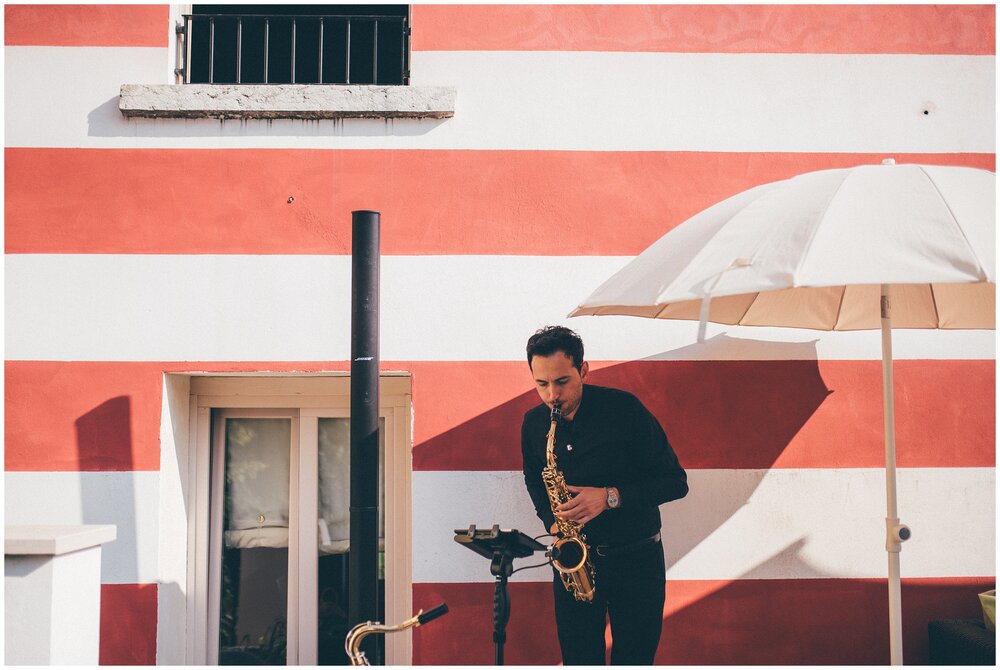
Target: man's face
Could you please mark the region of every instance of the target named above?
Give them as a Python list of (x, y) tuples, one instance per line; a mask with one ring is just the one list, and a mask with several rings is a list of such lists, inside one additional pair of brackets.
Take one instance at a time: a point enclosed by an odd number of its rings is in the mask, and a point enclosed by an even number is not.
[(563, 352), (559, 351), (549, 356), (534, 356), (530, 364), (537, 391), (543, 403), (552, 408), (557, 402), (561, 407), (565, 419), (572, 419), (581, 402), (584, 380), (588, 372), (588, 363), (584, 362), (579, 371), (574, 367), (572, 359)]

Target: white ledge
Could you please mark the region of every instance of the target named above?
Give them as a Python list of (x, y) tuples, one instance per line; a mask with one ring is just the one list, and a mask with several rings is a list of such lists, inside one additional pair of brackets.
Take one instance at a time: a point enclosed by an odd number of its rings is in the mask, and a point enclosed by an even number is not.
[(100, 545), (116, 539), (116, 525), (74, 525), (70, 526), (28, 525), (7, 525), (5, 529), (5, 555), (60, 555)]
[(455, 112), (456, 89), (452, 87), (340, 85), (243, 85), (203, 84), (169, 85), (126, 84), (121, 87), (119, 109), (127, 117), (177, 118), (288, 119), (367, 118), (450, 118)]

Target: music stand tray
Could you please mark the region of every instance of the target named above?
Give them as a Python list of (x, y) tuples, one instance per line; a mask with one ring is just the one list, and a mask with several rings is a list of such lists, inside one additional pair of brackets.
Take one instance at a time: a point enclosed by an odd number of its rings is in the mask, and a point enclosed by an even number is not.
[(478, 529), (472, 524), (468, 529), (456, 529), (454, 540), (485, 557), (492, 560), (496, 552), (500, 551), (508, 554), (513, 558), (523, 558), (529, 556), (538, 551), (546, 551), (547, 547), (515, 529), (500, 529), (499, 525), (494, 525), (490, 530)]

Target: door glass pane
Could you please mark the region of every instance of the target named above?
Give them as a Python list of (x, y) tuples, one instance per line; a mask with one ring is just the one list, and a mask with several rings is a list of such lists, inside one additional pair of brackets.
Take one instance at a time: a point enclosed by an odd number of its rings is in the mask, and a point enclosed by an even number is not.
[(288, 590), (288, 546), (291, 419), (227, 418), (225, 424), (225, 478), (220, 622), (219, 665), (285, 664)]
[[(319, 418), (318, 423), (318, 459), (319, 465), (318, 556), (318, 662), (322, 665), (336, 665), (349, 664), (344, 648), (345, 637), (349, 631), (348, 619), (350, 528), (350, 420), (346, 418)], [(379, 418), (379, 489), (378, 620), (384, 622), (384, 520), (385, 418)], [(378, 648), (378, 658), (384, 658), (384, 636), (375, 635), (365, 639), (365, 648), (374, 643)], [(374, 652), (370, 651), (368, 656), (371, 661)]]

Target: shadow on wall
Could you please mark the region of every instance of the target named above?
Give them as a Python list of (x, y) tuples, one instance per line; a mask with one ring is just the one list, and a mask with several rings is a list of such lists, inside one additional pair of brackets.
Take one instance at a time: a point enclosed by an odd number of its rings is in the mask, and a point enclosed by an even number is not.
[(102, 548), (102, 584), (117, 583), (138, 583), (140, 571), (139, 544), (139, 519), (133, 454), (131, 398), (127, 396), (117, 396), (106, 401), (81, 416), (74, 422), (78, 453), (78, 461), (84, 471), (79, 473), (80, 521), (84, 524), (114, 524), (117, 528), (116, 539)]
[(104, 402), (80, 417), (74, 422), (78, 452), (78, 462), (85, 464), (88, 470), (129, 470), (132, 463), (131, 412), (131, 402), (129, 396), (118, 396)]
[[(685, 469), (713, 468), (768, 469), (830, 393), (820, 375), (814, 343), (793, 344), (780, 350), (797, 360), (692, 360), (700, 349), (719, 358), (725, 342), (712, 341), (638, 361), (634, 361), (591, 370), (588, 383), (620, 388), (636, 394), (659, 420)], [(512, 399), (414, 447), (413, 464), (414, 470), (521, 470), (520, 427), (523, 414), (540, 401), (532, 389)], [(751, 341), (741, 340), (742, 354), (753, 358)], [(776, 354), (774, 342), (759, 342), (760, 350)], [(530, 383), (526, 369), (525, 386)]]
[[(663, 632), (655, 661), (656, 665), (887, 665), (889, 660), (886, 585), (883, 579), (837, 579), (822, 576), (801, 554), (804, 544), (798, 540), (735, 580), (667, 581)], [(420, 665), (462, 664), (491, 666), (493, 658), (491, 607), (493, 584), (414, 584), (414, 607), (428, 607), (443, 600), (449, 604), (450, 616), (414, 633), (414, 663)], [(927, 623), (938, 618), (978, 619), (981, 615), (976, 594), (993, 586), (992, 577), (904, 580), (902, 593), (904, 656), (909, 664), (928, 663)], [(556, 639), (550, 582), (515, 582), (510, 584), (512, 615), (507, 628), (506, 661), (519, 665), (558, 665), (561, 659)], [(815, 576), (801, 579), (754, 579), (753, 573), (775, 573), (775, 563), (785, 566), (792, 562), (796, 573)]]
[[(803, 611), (816, 606), (831, 588), (816, 589), (815, 584), (838, 584), (837, 580), (811, 579), (798, 581), (803, 587), (776, 586), (773, 580), (747, 579), (747, 583), (724, 581), (667, 581), (663, 632), (655, 663), (660, 664), (778, 664), (823, 662), (823, 658), (834, 664), (837, 657), (821, 653), (817, 658), (815, 644), (828, 645), (834, 639), (839, 645), (846, 636), (831, 636), (827, 623), (838, 618), (849, 619), (857, 609), (854, 598), (849, 598), (850, 607), (843, 607), (843, 597), (829, 603), (842, 609), (832, 618), (825, 607), (819, 616), (802, 617)], [(476, 665), (492, 664), (492, 612), (482, 604), (491, 602), (492, 584), (457, 586), (453, 584), (416, 585), (414, 607), (446, 599), (451, 613), (464, 629), (461, 639), (444, 625), (429, 626), (414, 635), (415, 663), (426, 664), (458, 663)], [(556, 639), (550, 582), (510, 583), (513, 612), (508, 627), (507, 661), (513, 664), (536, 665), (557, 665), (562, 661)], [(796, 541), (771, 559), (787, 563), (790, 555), (800, 573), (820, 574), (798, 554), (804, 543)], [(754, 569), (767, 571), (769, 560)], [(856, 621), (842, 630), (853, 631)], [(860, 654), (872, 655), (868, 649), (859, 649)], [(814, 598), (806, 597), (815, 590)]]
[(187, 119), (183, 118), (127, 118), (122, 115), (119, 105), (120, 98), (115, 96), (90, 111), (87, 116), (89, 137), (168, 138), (215, 138), (231, 136), (254, 137), (296, 137), (307, 138), (346, 137), (414, 137), (430, 133), (449, 119), (318, 119), (314, 120), (294, 119), (229, 119), (221, 122), (218, 118)]
[(131, 402), (129, 396), (118, 396), (102, 403), (75, 421), (79, 462), (86, 471), (79, 472), (81, 524), (114, 524), (117, 528), (116, 540), (104, 546), (102, 552), (102, 583), (138, 583), (140, 574), (139, 541), (139, 520), (136, 485), (133, 472)]
[[(656, 664), (673, 665), (701, 664), (750, 665), (762, 664), (859, 665), (886, 665), (890, 662), (886, 580), (821, 578), (780, 580), (744, 578), (750, 574), (733, 581), (703, 582), (667, 582), (668, 605), (664, 617), (663, 636), (656, 658)], [(926, 665), (929, 658), (927, 629), (929, 621), (937, 619), (980, 619), (981, 615), (977, 594), (993, 586), (992, 577), (904, 580), (902, 587), (904, 657), (908, 665)], [(768, 571), (765, 563), (753, 571)]]
[(102, 547), (100, 664), (154, 664), (156, 657), (155, 637), (157, 604), (157, 584), (143, 582), (140, 548), (151, 535), (155, 537), (156, 529), (141, 527), (143, 518), (134, 469), (131, 398), (127, 396), (118, 396), (105, 401), (74, 421), (79, 461), (89, 472), (79, 472), (81, 522), (85, 524), (114, 524), (117, 528), (116, 540)]
[[(634, 392), (660, 421), (684, 468), (742, 472), (708, 479), (718, 490), (698, 492), (715, 503), (699, 512), (697, 527), (675, 528), (668, 546), (670, 564), (678, 561), (703, 542), (748, 503), (764, 476), (830, 393), (819, 372), (815, 343), (787, 344), (720, 337), (641, 360), (592, 369), (587, 382)], [(414, 447), (414, 470), (521, 470), (520, 427), (523, 414), (540, 401), (532, 389)], [(492, 584), (415, 585), (415, 606), (422, 587), (436, 591), (433, 596), (447, 600), (464, 628), (473, 622), (481, 644), (448, 651), (448, 641), (456, 632), (448, 624), (427, 632), (419, 644), (415, 641), (415, 663), (491, 663), (490, 646)], [(549, 583), (510, 584), (515, 611), (510, 621), (509, 637), (521, 640), (519, 651), (512, 643), (509, 657), (512, 663), (551, 664), (560, 662), (551, 617)], [(705, 649), (694, 639), (691, 651), (664, 657), (669, 663), (699, 663), (754, 662), (747, 659), (724, 660), (725, 654), (712, 649), (710, 640), (718, 631), (730, 629), (734, 654), (744, 645), (759, 647), (757, 641), (738, 639), (742, 630), (752, 637), (761, 634), (755, 625), (750, 633), (741, 601), (721, 602), (710, 593), (697, 594), (675, 615), (682, 624), (703, 615), (712, 622), (705, 628)], [(771, 559), (777, 566), (756, 566), (754, 574), (793, 574), (810, 579), (786, 580), (805, 584), (825, 582), (825, 575), (800, 558), (802, 542), (785, 548)], [(748, 578), (748, 584), (716, 582), (713, 589), (758, 589), (774, 580)], [(817, 656), (808, 650), (787, 657), (775, 649), (762, 663), (788, 663), (794, 658), (813, 659)], [(768, 606), (769, 593), (747, 592), (753, 606)], [(677, 584), (704, 585), (704, 581), (668, 583), (668, 604), (676, 598), (670, 591)], [(774, 634), (795, 643), (796, 637), (783, 630)], [(829, 630), (816, 630), (817, 639), (830, 639)]]

